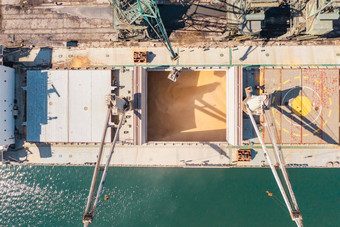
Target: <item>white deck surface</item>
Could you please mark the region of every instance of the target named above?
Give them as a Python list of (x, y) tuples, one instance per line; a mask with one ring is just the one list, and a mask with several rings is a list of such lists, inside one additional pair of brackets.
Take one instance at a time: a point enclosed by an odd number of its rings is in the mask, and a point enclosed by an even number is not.
[[(52, 70), (48, 71), (28, 71), (27, 80), (27, 141), (38, 142), (99, 142), (101, 138), (107, 110), (105, 99), (106, 95), (110, 94), (111, 88), (111, 71), (107, 70), (93, 70), (65, 71)], [(111, 141), (108, 133), (106, 141)]]
[(6, 146), (15, 143), (14, 132), (15, 123), (14, 122), (13, 111), (15, 95), (15, 70), (4, 66), (0, 65), (0, 146)]

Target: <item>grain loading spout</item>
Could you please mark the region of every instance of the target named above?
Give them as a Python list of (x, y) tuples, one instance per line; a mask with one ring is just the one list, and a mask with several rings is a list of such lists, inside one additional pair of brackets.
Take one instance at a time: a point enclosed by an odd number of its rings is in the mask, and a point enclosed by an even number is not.
[[(270, 108), (270, 94), (264, 94), (257, 96), (251, 94), (252, 90), (249, 86), (246, 90), (247, 97), (243, 102), (243, 109), (249, 116), (254, 129), (262, 147), (264, 155), (267, 160), (275, 179), (292, 219), (298, 227), (303, 227), (302, 219), (303, 220), (290, 182), (283, 158), (282, 150), (278, 146), (276, 140), (275, 135), (272, 129), (269, 125), (271, 121), (272, 123), (271, 115), (267, 113)], [(275, 165), (271, 159), (266, 146), (263, 140), (256, 122), (252, 114), (259, 115), (264, 115), (266, 129), (268, 130), (270, 139), (274, 150), (274, 154), (284, 180), (284, 182), (282, 182), (276, 170)], [(288, 194), (285, 189), (286, 187), (288, 191)]]
[[(123, 123), (126, 112), (132, 109), (132, 103), (125, 98), (119, 97), (115, 95), (110, 95), (107, 101), (108, 103), (107, 116), (105, 125), (102, 139), (94, 172), (89, 193), (88, 199), (83, 219), (84, 226), (88, 226), (92, 222), (94, 217), (94, 213), (98, 203), (98, 201), (101, 195), (107, 174), (108, 168), (110, 164), (113, 153), (118, 139), (119, 131)], [(112, 127), (110, 124), (111, 115), (121, 115), (120, 121), (116, 128), (114, 139), (112, 144), (110, 153), (104, 168), (104, 170), (102, 170), (101, 162), (106, 134), (108, 128)], [(97, 184), (98, 172), (103, 171), (103, 173), (98, 187), (96, 196), (94, 196), (95, 190)]]

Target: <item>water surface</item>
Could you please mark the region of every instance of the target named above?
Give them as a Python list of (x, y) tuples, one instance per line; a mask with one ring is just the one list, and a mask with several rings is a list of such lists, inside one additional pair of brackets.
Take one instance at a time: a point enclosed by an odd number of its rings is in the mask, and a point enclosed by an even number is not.
[[(102, 197), (92, 226), (294, 226), (285, 207), (273, 178), (269, 169), (192, 169), (170, 168), (110, 168), (103, 196), (109, 194), (111, 199), (104, 201)], [(9, 166), (0, 168), (0, 226), (24, 225), (37, 226), (82, 226), (82, 219), (92, 175), (93, 167), (31, 166)], [(305, 226), (339, 226), (340, 202), (340, 169), (289, 169), (290, 176), (303, 217)], [(267, 197), (266, 190), (274, 193), (274, 197)]]

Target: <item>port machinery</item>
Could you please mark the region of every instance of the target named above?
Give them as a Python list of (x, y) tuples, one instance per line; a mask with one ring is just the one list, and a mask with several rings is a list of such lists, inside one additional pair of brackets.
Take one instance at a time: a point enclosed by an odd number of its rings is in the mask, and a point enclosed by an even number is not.
[[(282, 152), (277, 143), (277, 132), (270, 112), (271, 104), (271, 95), (266, 93), (259, 95), (252, 95), (252, 88), (248, 87), (246, 90), (246, 97), (242, 103), (242, 110), (249, 115), (252, 124), (263, 150), (265, 158), (266, 158), (283, 198), (292, 219), (298, 227), (303, 227), (302, 218), (295, 195), (286, 170)], [(119, 97), (114, 94), (110, 94), (107, 99), (107, 115), (103, 134), (90, 188), (86, 207), (83, 219), (84, 226), (87, 226), (93, 222), (95, 211), (105, 183), (108, 170), (115, 148), (118, 139), (119, 131), (123, 123), (126, 112), (133, 109), (133, 102), (123, 97)], [(253, 115), (264, 115), (266, 129), (269, 133), (269, 137), (273, 147), (274, 155), (282, 176), (281, 179), (275, 165), (263, 140), (258, 126)], [(104, 144), (107, 130), (110, 128), (114, 128), (115, 133), (110, 152), (104, 167), (104, 169), (101, 165)], [(115, 125), (111, 125), (110, 120), (112, 115), (120, 116), (119, 124)], [(98, 185), (98, 176), (101, 171), (103, 172), (99, 183)], [(97, 184), (98, 186), (96, 191)]]
[[(269, 123), (273, 121), (272, 116), (267, 112), (271, 109), (270, 94), (264, 94), (257, 96), (251, 95), (252, 90), (249, 86), (246, 90), (247, 97), (243, 102), (243, 111), (248, 114), (270, 168), (292, 219), (298, 227), (303, 227), (302, 218), (289, 178), (285, 165), (282, 153), (277, 144), (275, 124)], [(126, 112), (132, 109), (132, 102), (126, 99), (113, 94), (108, 97), (108, 107), (107, 116), (102, 139), (96, 164), (94, 171), (89, 193), (88, 199), (83, 219), (84, 226), (88, 226), (93, 220), (95, 211), (104, 186), (108, 170), (118, 137), (119, 131), (123, 123), (124, 117)], [(147, 36), (150, 38), (161, 40), (168, 50), (173, 61), (178, 58), (171, 45), (159, 13), (157, 5), (154, 0), (121, 1), (117, 0), (110, 0), (114, 7), (115, 13), (115, 25), (119, 35), (122, 35), (121, 39), (128, 39), (128, 36), (136, 38), (136, 36)], [(308, 10), (304, 29), (296, 25), (291, 23), (291, 31), (290, 35), (296, 35), (303, 31), (307, 34), (312, 35), (321, 35), (332, 30), (332, 28), (326, 26), (325, 30), (322, 22), (319, 27), (312, 24), (321, 20), (333, 20), (339, 18), (339, 11), (335, 6), (339, 6), (337, 1), (320, 0), (323, 4), (314, 3), (319, 0), (310, 0), (302, 6)], [(234, 0), (234, 4), (238, 4), (238, 9), (242, 11), (242, 16), (237, 18), (242, 26), (238, 28), (242, 34), (253, 35), (258, 35), (261, 30), (262, 25), (261, 21), (265, 19), (265, 11), (272, 7), (278, 7), (282, 1), (271, 0), (247, 1)], [(275, 159), (278, 164), (283, 180), (282, 182), (273, 161), (263, 140), (253, 115), (264, 115), (265, 123), (273, 147)], [(110, 153), (108, 157), (104, 168), (101, 167), (101, 162), (107, 129), (112, 127), (116, 130)], [(110, 125), (111, 114), (116, 115), (122, 115), (118, 125)], [(168, 78), (175, 82), (180, 72), (175, 68), (170, 74)], [(97, 190), (95, 188), (98, 182), (98, 173), (103, 171)], [(289, 3), (297, 3), (302, 8), (301, 1)], [(321, 15), (332, 13), (335, 15), (327, 16)]]
[[(339, 33), (334, 26), (334, 22), (340, 18), (340, 0), (231, 0), (226, 2), (226, 17), (227, 21), (224, 34), (217, 39), (221, 41), (228, 39), (241, 40), (247, 39), (252, 40), (261, 39), (290, 40), (294, 39), (299, 40), (307, 40), (322, 37), (327, 37), (328, 34)], [(156, 40), (161, 41), (168, 50), (172, 60), (176, 60), (180, 57), (174, 50), (171, 44), (160, 14), (159, 9), (155, 0), (110, 0), (114, 14), (114, 27), (117, 32), (116, 41), (143, 40)]]
[[(227, 32), (225, 36), (246, 36), (247, 38), (256, 37), (262, 37), (261, 33), (265, 31), (272, 23), (272, 27), (269, 32), (274, 33), (283, 28), (286, 27), (286, 31), (282, 34), (278, 34), (276, 38), (283, 40), (291, 39), (295, 37), (299, 40), (316, 38), (327, 34), (334, 30), (333, 22), (339, 19), (340, 0), (231, 0), (227, 6), (227, 11), (228, 24), (232, 29)], [(275, 37), (275, 34), (266, 34), (270, 37)], [(275, 25), (274, 20), (282, 26)]]
[[(87, 203), (83, 219), (84, 226), (88, 226), (93, 220), (95, 211), (105, 183), (106, 178), (109, 165), (111, 161), (118, 138), (119, 132), (123, 123), (125, 117), (125, 113), (130, 110), (132, 110), (132, 102), (124, 97), (119, 97), (114, 94), (112, 94), (107, 97), (107, 113), (104, 130), (101, 142), (96, 164), (92, 180)], [(112, 143), (111, 150), (104, 168), (101, 167), (102, 156), (103, 152), (106, 135), (109, 128), (114, 128), (115, 132), (114, 138)], [(120, 120), (118, 125), (111, 125), (110, 120), (112, 115), (121, 116)], [(98, 182), (98, 173), (103, 171), (98, 187), (96, 192), (95, 188)]]
[(117, 31), (118, 36), (117, 39), (120, 40), (128, 40), (132, 39), (139, 40), (147, 38), (161, 41), (168, 50), (170, 54), (173, 61), (177, 60), (179, 56), (173, 49), (171, 45), (165, 28), (161, 18), (157, 4), (154, 0), (110, 0), (114, 10), (114, 26)]
[[(220, 40), (223, 41), (223, 38), (240, 40), (245, 39), (265, 39), (272, 38), (280, 40), (290, 40), (295, 38), (298, 40), (311, 39), (321, 37), (331, 33), (337, 32), (333, 22), (339, 19), (340, 0), (230, 0), (220, 4), (226, 4), (226, 15), (227, 23), (225, 28), (226, 32), (222, 35)], [(178, 58), (171, 45), (156, 2), (155, 0), (110, 0), (114, 11), (114, 26), (117, 31), (117, 40), (143, 40), (147, 39), (156, 40), (160, 40), (166, 47), (174, 60)]]
[[(252, 95), (252, 88), (248, 87), (246, 90), (246, 98), (243, 102), (243, 109), (245, 113), (249, 115), (251, 122), (262, 147), (264, 155), (268, 162), (270, 168), (284, 200), (286, 206), (289, 212), (292, 219), (298, 227), (302, 227), (303, 225), (302, 221), (303, 219), (299, 209), (297, 201), (291, 185), (287, 171), (285, 165), (282, 152), (279, 147), (276, 140), (277, 136), (277, 131), (273, 122), (272, 115), (270, 114), (270, 110), (272, 104), (270, 100), (272, 100), (270, 94)], [(276, 161), (278, 163), (281, 174), (284, 181), (282, 182), (280, 177), (277, 171), (273, 161), (269, 154), (268, 150), (262, 138), (260, 131), (256, 122), (253, 115), (263, 115), (265, 120), (265, 125), (269, 135), (270, 140), (272, 144)]]

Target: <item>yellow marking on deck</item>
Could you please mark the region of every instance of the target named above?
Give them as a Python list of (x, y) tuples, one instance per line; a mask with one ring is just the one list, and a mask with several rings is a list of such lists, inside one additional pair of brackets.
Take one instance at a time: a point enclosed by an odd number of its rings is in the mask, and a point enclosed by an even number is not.
[(291, 81), (289, 78), (288, 80), (287, 80), (282, 84), (285, 84)]
[[(264, 79), (264, 71), (261, 70), (259, 81), (260, 85), (259, 83), (260, 86), (264, 85), (264, 81), (263, 83)], [(261, 95), (263, 94), (263, 90), (261, 88), (259, 91), (260, 96)]]
[(275, 116), (275, 113), (273, 108), (271, 109), (272, 111), (273, 116)]
[(313, 134), (319, 131), (321, 129), (317, 129), (313, 131)]
[(296, 76), (296, 77), (293, 78), (295, 79), (300, 79), (300, 76)]
[(330, 105), (332, 105), (332, 101), (330, 97), (329, 100)]
[(318, 80), (314, 79), (315, 82), (319, 84), (320, 84), (322, 83)]
[(276, 91), (277, 93), (279, 91), (281, 87), (279, 86)]
[(295, 115), (296, 114), (298, 116), (305, 116), (309, 114), (312, 109), (312, 103), (309, 99), (308, 97), (304, 96), (299, 96), (295, 98), (292, 103), (292, 109)]
[(329, 121), (327, 120), (326, 120), (323, 124), (324, 127), (327, 123)]
[(283, 131), (287, 133), (289, 133), (289, 131), (287, 129), (283, 128)]
[(303, 134), (303, 136), (308, 136), (310, 134)]
[(293, 133), (294, 136), (300, 136), (300, 134)]
[(326, 87), (322, 88), (325, 90), (328, 95), (329, 93)]
[(331, 112), (333, 111), (329, 110), (328, 117), (332, 116), (331, 115)]
[(276, 118), (275, 120), (276, 123), (279, 127), (280, 125), (280, 124)]
[(303, 76), (303, 78), (308, 79), (310, 78), (307, 76)]

